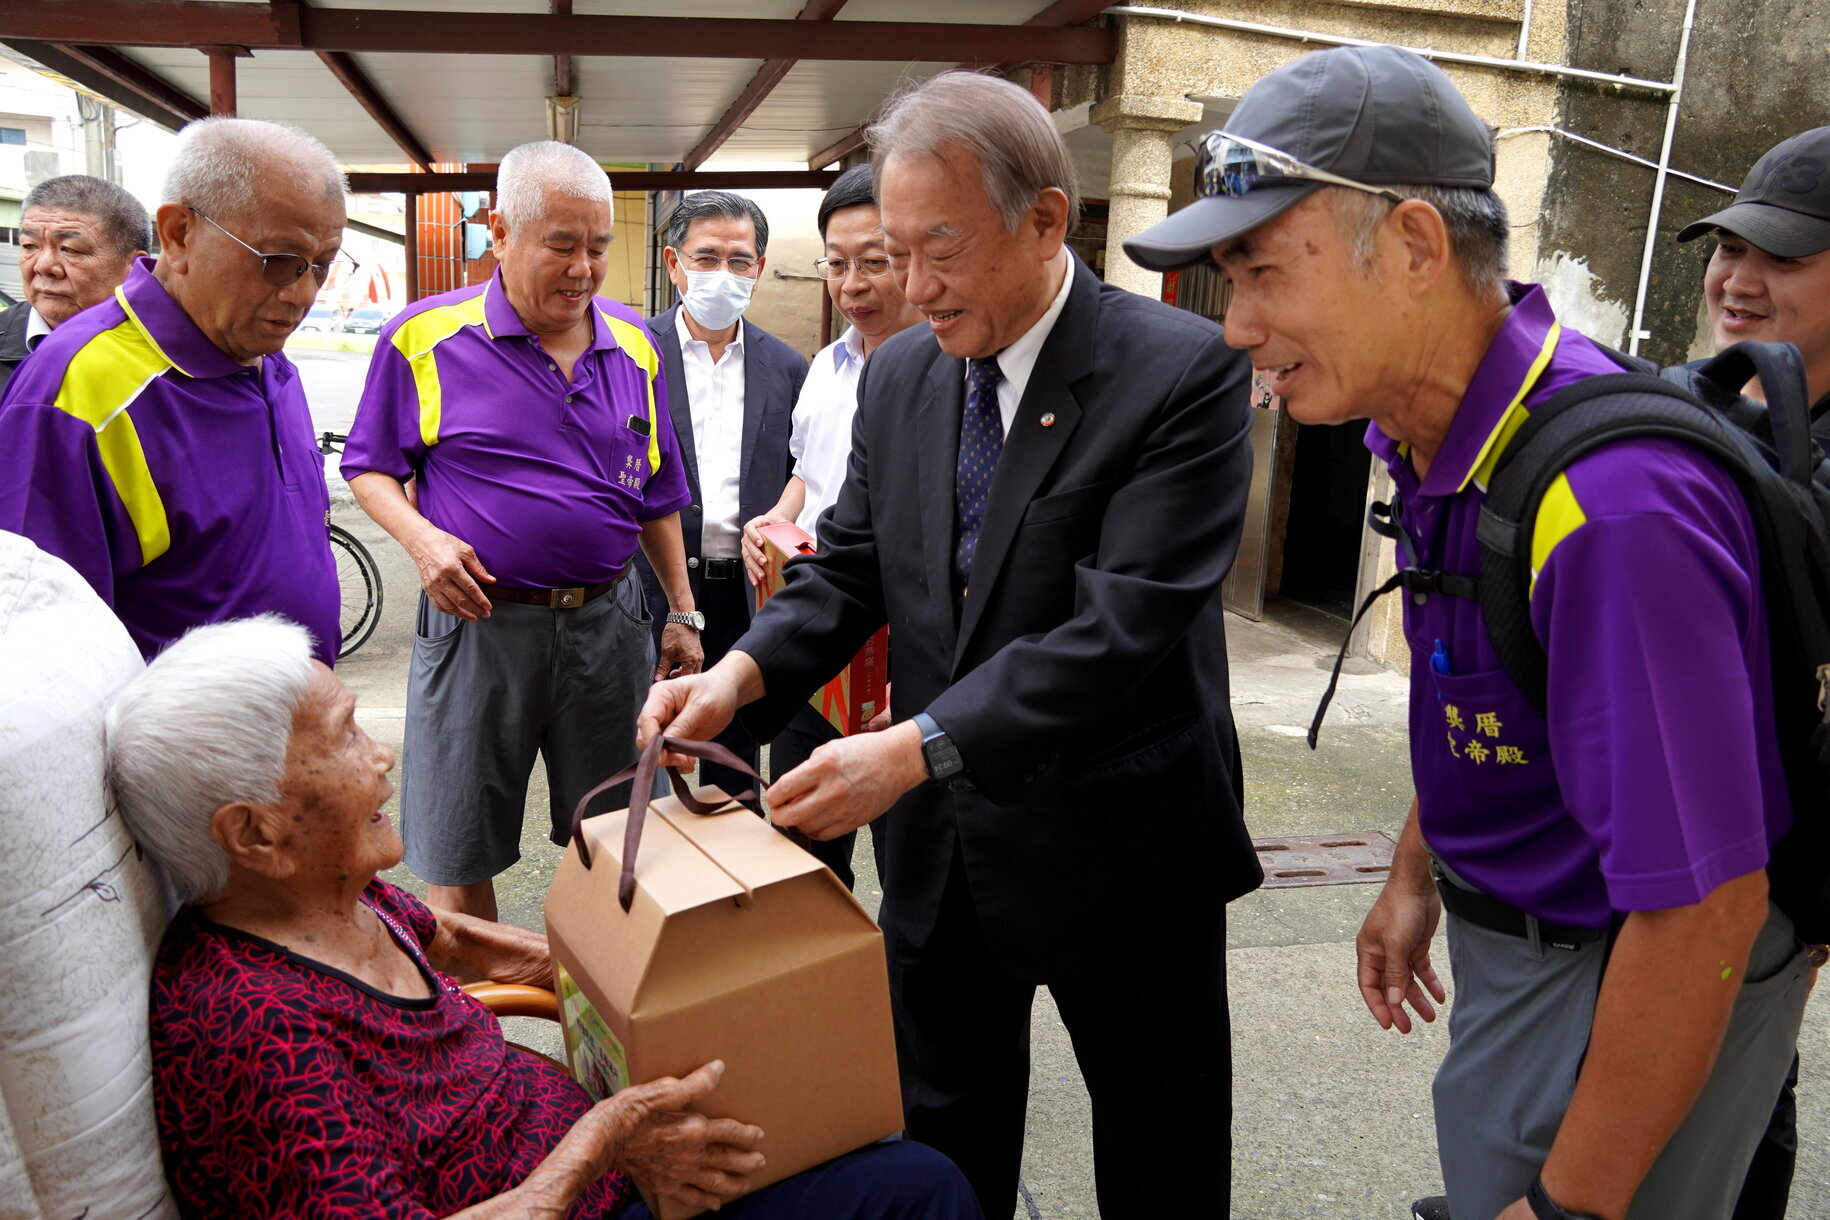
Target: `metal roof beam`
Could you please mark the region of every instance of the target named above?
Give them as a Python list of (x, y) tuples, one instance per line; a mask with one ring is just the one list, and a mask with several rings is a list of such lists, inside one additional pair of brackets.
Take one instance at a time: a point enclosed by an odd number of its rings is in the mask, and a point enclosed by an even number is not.
[[(574, 95), (573, 57), (569, 54), (562, 53), (554, 55), (554, 95), (564, 97)], [(551, 0), (550, 11), (557, 15), (569, 15), (572, 11), (572, 0)]]
[(400, 117), (348, 52), (320, 51), (317, 56), (350, 94), (400, 148), (410, 162), (424, 169), (430, 169), (433, 162), (432, 154)]
[(571, 55), (865, 61), (957, 60), (980, 65), (1036, 61), (1064, 64), (1105, 64), (1116, 59), (1116, 30), (1016, 27), (980, 24), (904, 22), (832, 22), (767, 19), (449, 12), (439, 13), (377, 9), (315, 9), (199, 0), (10, 0), (0, 12), (0, 37), (119, 46), (236, 45), (250, 48), (358, 52)]
[[(1114, 0), (1057, 0), (1029, 18), (1019, 30), (1032, 38), (1039, 37), (1038, 31), (1067, 26), (1080, 26), (1113, 5)], [(864, 147), (866, 124), (815, 153), (808, 160), (809, 168), (820, 168), (833, 163)], [(1039, 51), (1012, 56), (997, 65), (1004, 70), (1024, 63), (1065, 64), (1075, 61), (1057, 59)], [(1099, 33), (1113, 39), (1116, 47), (1116, 29), (1107, 28), (1102, 30), (1075, 30), (1080, 33)], [(979, 63), (963, 62), (957, 66), (964, 68), (979, 67)]]
[[(789, 188), (827, 188), (839, 177), (836, 171), (642, 171), (616, 169), (608, 171), (614, 190), (776, 189)], [(381, 172), (359, 172), (347, 174), (352, 194), (402, 193), (415, 194), (495, 190), (495, 170), (461, 172), (438, 172), (427, 174)]]
[(208, 108), (160, 77), (109, 48), (52, 44), (33, 40), (7, 38), (6, 42), (15, 50), (119, 106), (174, 131), (194, 119), (208, 115)]
[[(798, 59), (777, 58), (766, 60), (756, 74), (699, 143), (684, 158), (685, 169), (696, 169), (713, 155), (748, 119), (794, 66)], [(799, 21), (830, 21), (843, 7), (847, 0), (809, 0), (795, 19)]]

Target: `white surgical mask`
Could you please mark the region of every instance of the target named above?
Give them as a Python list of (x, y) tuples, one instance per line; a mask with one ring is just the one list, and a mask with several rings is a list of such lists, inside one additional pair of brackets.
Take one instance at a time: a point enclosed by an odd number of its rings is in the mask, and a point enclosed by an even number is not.
[(687, 289), (684, 299), (685, 308), (700, 325), (712, 331), (720, 331), (734, 324), (742, 315), (750, 302), (755, 281), (721, 269), (714, 271), (695, 271), (685, 270)]

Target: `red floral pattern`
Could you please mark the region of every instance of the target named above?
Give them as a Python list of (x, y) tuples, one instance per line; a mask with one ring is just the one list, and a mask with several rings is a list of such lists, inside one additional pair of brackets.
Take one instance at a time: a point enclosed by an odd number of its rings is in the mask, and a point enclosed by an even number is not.
[[(483, 1201), (518, 1184), (589, 1106), (586, 1096), (569, 1077), (533, 1056), (507, 1050), (496, 1018), (427, 963), (422, 952), (436, 927), (431, 912), (412, 896), (377, 880), (364, 896), (432, 984), (433, 997), (415, 1001), (386, 996), (359, 981), (252, 935), (211, 923), (186, 908), (169, 929), (158, 954), (152, 982), (151, 1029), (157, 1110), (166, 1172), (185, 1216), (318, 1220), (429, 1220)], [(589, 1189), (570, 1213), (577, 1218), (610, 1216), (634, 1197), (628, 1178), (612, 1173)]]

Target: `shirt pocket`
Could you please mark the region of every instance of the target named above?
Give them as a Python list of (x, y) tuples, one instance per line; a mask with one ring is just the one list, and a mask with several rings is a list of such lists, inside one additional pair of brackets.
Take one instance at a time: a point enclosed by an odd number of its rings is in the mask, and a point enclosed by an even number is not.
[(1527, 702), (1501, 668), (1464, 675), (1431, 673), (1433, 696), (1420, 711), (1418, 730), (1422, 747), (1419, 760), (1427, 764), (1430, 775), (1446, 786), (1446, 794), (1458, 793), (1469, 802), (1484, 805), (1508, 805), (1528, 801), (1535, 804), (1556, 787), (1549, 751), (1548, 731), (1543, 718)]

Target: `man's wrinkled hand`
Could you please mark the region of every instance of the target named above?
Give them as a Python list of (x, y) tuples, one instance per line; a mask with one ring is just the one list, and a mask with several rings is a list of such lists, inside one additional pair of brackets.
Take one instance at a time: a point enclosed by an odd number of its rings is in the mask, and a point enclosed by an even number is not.
[(1440, 917), (1440, 899), (1433, 890), (1413, 890), (1388, 882), (1363, 922), (1356, 940), (1358, 986), (1369, 1011), (1383, 1029), (1397, 1028), (1400, 1033), (1410, 1033), (1412, 1025), (1407, 1003), (1424, 1022), (1434, 1022), (1437, 1013), (1433, 1003), (1445, 1002), (1447, 993), (1430, 960), (1430, 944)]
[(747, 578), (752, 587), (761, 583), (766, 566), (766, 557), (760, 527), (793, 520), (772, 511), (755, 517), (745, 523), (742, 529), (741, 551)]
[(421, 584), (429, 600), (441, 612), (469, 621), (489, 617), (492, 605), (477, 582), (495, 583), (496, 578), (488, 572), (470, 545), (438, 528), (428, 524), (405, 548), (416, 567)]
[(844, 738), (819, 745), (808, 759), (768, 788), (767, 799), (770, 818), (775, 824), (796, 829), (814, 839), (829, 840), (856, 829), (888, 810), (899, 797), (926, 779), (919, 729), (910, 721), (885, 731)]
[(661, 644), (661, 652), (653, 677), (656, 682), (675, 677), (681, 677), (699, 673), (703, 667), (704, 653), (699, 633), (689, 626), (677, 623), (669, 623), (664, 626)]
[(650, 1191), (689, 1206), (716, 1209), (749, 1190), (749, 1176), (762, 1168), (765, 1157), (755, 1148), (765, 1135), (759, 1127), (729, 1119), (712, 1119), (685, 1108), (709, 1096), (723, 1074), (724, 1063), (714, 1060), (682, 1079), (665, 1078), (625, 1088), (601, 1105), (618, 1107), (617, 1124), (623, 1129), (611, 1162)]
[[(716, 667), (710, 672), (658, 682), (652, 687), (638, 718), (637, 730), (638, 748), (644, 749), (656, 735), (666, 735), (687, 740), (708, 741), (731, 723), (739, 706), (736, 691)], [(689, 769), (698, 761), (682, 755), (663, 752), (660, 765)]]

